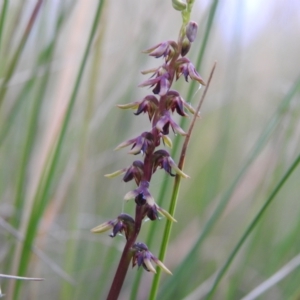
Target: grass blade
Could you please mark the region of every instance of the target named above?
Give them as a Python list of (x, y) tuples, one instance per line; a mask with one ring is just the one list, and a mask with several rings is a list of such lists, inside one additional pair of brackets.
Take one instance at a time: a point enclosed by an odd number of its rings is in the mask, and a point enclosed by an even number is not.
[(255, 217), (248, 227), (239, 241), (231, 253), (223, 266), (220, 270), (215, 280), (211, 289), (206, 298), (207, 300), (212, 299), (213, 296), (221, 280), (241, 247), (249, 235), (253, 230), (260, 220), (264, 213), (275, 198), (275, 197), (284, 185), (288, 179), (292, 174), (300, 162), (300, 153), (292, 164), (288, 170), (276, 186), (268, 198), (265, 203)]
[(31, 16), (26, 27), (22, 37), (16, 51), (13, 56), (12, 60), (9, 65), (7, 72), (2, 83), (0, 87), (0, 108), (6, 94), (7, 89), (7, 85), (11, 77), (12, 76), (17, 65), (25, 45), (34, 24), (41, 7), (43, 1), (42, 0), (38, 0), (35, 6)]
[(168, 282), (162, 286), (161, 294), (168, 298), (172, 292), (172, 286), (183, 278), (185, 271), (192, 267), (199, 249), (206, 237), (218, 220), (225, 208), (238, 184), (246, 173), (253, 161), (254, 161), (265, 146), (271, 135), (279, 123), (284, 112), (285, 112), (296, 93), (300, 91), (300, 76), (290, 90), (281, 102), (278, 108), (265, 127), (253, 148), (253, 149), (246, 161), (231, 184), (225, 192), (218, 205), (204, 227), (193, 247), (185, 258), (180, 264), (171, 279), (167, 281)]
[[(37, 232), (39, 222), (48, 203), (51, 185), (52, 183), (55, 171), (58, 165), (58, 161), (60, 153), (61, 152), (63, 143), (66, 137), (67, 128), (70, 121), (73, 109), (78, 92), (80, 84), (82, 80), (83, 74), (94, 38), (99, 22), (104, 1), (99, 1), (89, 37), (76, 80), (68, 105), (67, 110), (62, 125), (57, 142), (49, 159), (47, 166), (42, 177), (34, 200), (34, 204), (32, 213), (27, 227), (26, 234), (21, 256), (18, 274), (22, 275), (26, 272), (29, 262), (31, 250), (30, 250)], [(17, 284), (14, 293), (14, 298), (17, 299), (20, 292), (20, 284)]]

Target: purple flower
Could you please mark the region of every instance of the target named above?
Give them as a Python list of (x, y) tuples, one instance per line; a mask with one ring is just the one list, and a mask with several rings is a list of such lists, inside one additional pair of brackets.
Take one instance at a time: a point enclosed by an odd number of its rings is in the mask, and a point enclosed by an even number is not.
[(171, 110), (173, 112), (176, 110), (177, 113), (182, 116), (186, 116), (188, 115), (184, 112), (184, 108), (185, 108), (190, 112), (194, 114), (196, 112), (195, 111), (192, 106), (187, 103), (180, 95), (177, 91), (173, 90), (169, 90), (167, 94), (166, 107), (167, 110)]
[(132, 145), (131, 152), (130, 150), (129, 154), (133, 154), (135, 155), (141, 153), (151, 153), (154, 149), (156, 145), (154, 145), (154, 143), (153, 134), (149, 132), (144, 132), (139, 136), (135, 138), (131, 139), (130, 139), (118, 145), (114, 150), (118, 150), (127, 146)]
[(166, 172), (172, 176), (174, 176), (176, 175), (172, 173), (172, 169), (179, 175), (185, 178), (191, 178), (181, 170), (179, 168), (171, 157), (169, 153), (165, 150), (161, 149), (154, 152), (153, 157), (153, 174), (157, 169), (159, 167), (165, 170)]
[(132, 233), (134, 229), (134, 219), (129, 215), (124, 213), (119, 215), (117, 219), (111, 220), (104, 223), (96, 227), (91, 230), (93, 233), (101, 233), (111, 229), (113, 229), (113, 231), (110, 235), (111, 237), (115, 237), (118, 233), (125, 233), (126, 238), (127, 240)]
[(152, 90), (154, 94), (158, 94), (161, 96), (165, 95), (169, 89), (170, 87), (170, 80), (169, 82), (170, 77), (169, 73), (163, 68), (159, 68), (165, 70), (163, 71), (158, 71), (154, 74), (151, 76), (156, 76), (157, 77), (149, 79), (139, 85), (139, 87), (149, 86), (151, 87), (155, 86), (153, 90)]
[(155, 220), (158, 218), (158, 214), (156, 213), (160, 213), (171, 221), (177, 222), (167, 211), (158, 206), (149, 191), (149, 182), (145, 181), (141, 181), (139, 186), (137, 189), (130, 191), (124, 196), (124, 200), (136, 199), (135, 200), (136, 204), (140, 206), (145, 206), (144, 209), (144, 217), (147, 215), (151, 220)]
[(153, 262), (157, 265), (168, 274), (172, 275), (171, 271), (156, 257), (149, 251), (147, 246), (143, 243), (135, 243), (133, 247), (132, 246), (134, 253), (132, 259), (132, 266), (138, 265), (138, 267), (142, 266), (146, 271), (156, 273), (156, 271), (152, 263)]
[(113, 178), (120, 175), (125, 173), (124, 178), (123, 176), (123, 181), (126, 182), (131, 181), (129, 180), (135, 179), (136, 184), (139, 185), (140, 182), (143, 175), (143, 167), (144, 165), (142, 161), (141, 161), (138, 160), (134, 161), (130, 167), (121, 169), (112, 173), (104, 175), (108, 178)]
[(146, 113), (147, 111), (149, 118), (150, 122), (154, 114), (158, 107), (159, 103), (156, 97), (152, 95), (147, 95), (142, 101), (138, 101), (122, 105), (117, 105), (119, 108), (124, 109), (137, 109), (137, 110), (134, 115), (138, 115), (142, 113), (142, 112)]
[(136, 204), (139, 205), (143, 205), (147, 202), (152, 203), (154, 202), (154, 200), (150, 193), (148, 189), (149, 187), (149, 182), (147, 181), (141, 181), (138, 188), (129, 192), (124, 196), (124, 200), (136, 199), (135, 200)]
[(164, 57), (166, 62), (168, 62), (173, 56), (175, 52), (176, 50), (177, 52), (178, 47), (177, 43), (174, 41), (167, 41), (158, 44), (151, 48), (144, 51), (142, 52), (147, 53), (151, 56), (154, 56), (155, 58)]
[(143, 169), (144, 165), (142, 161), (137, 160), (135, 161), (134, 161), (132, 165), (127, 169), (126, 173), (123, 178), (123, 181), (126, 182), (131, 181), (129, 180), (135, 179), (136, 184), (139, 185), (144, 172)]
[(197, 81), (201, 84), (205, 86), (206, 85), (204, 81), (197, 71), (196, 70), (194, 66), (190, 61), (190, 60), (184, 57), (181, 58), (177, 60), (176, 77), (176, 81), (182, 75), (184, 75), (186, 81), (188, 82), (188, 77), (189, 77), (193, 80)]
[(156, 128), (163, 134), (165, 135), (169, 134), (169, 128), (171, 125), (172, 130), (177, 133), (181, 135), (186, 135), (186, 132), (171, 118), (170, 114), (166, 109), (163, 113), (163, 115), (161, 116), (156, 124)]

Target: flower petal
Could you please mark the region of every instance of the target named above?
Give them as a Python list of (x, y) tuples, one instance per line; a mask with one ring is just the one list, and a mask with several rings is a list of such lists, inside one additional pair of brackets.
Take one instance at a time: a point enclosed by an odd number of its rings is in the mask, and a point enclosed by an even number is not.
[(128, 200), (133, 199), (139, 195), (139, 192), (136, 190), (132, 190), (125, 194), (124, 199), (124, 200)]
[(202, 78), (196, 70), (192, 63), (189, 63), (188, 66), (188, 73), (191, 79), (198, 81), (199, 83), (205, 86), (206, 84)]
[(112, 173), (104, 175), (105, 177), (109, 178), (113, 178), (118, 176), (126, 172), (126, 170), (128, 169), (124, 168), (122, 169), (121, 169)]
[(172, 145), (172, 140), (166, 135), (162, 135), (162, 138), (164, 143), (167, 147), (172, 148), (173, 144)]
[(155, 273), (156, 275), (156, 271), (155, 269), (151, 263), (150, 259), (148, 257), (144, 257), (143, 263), (144, 263), (149, 271)]
[(159, 95), (162, 96), (166, 95), (167, 91), (168, 92), (170, 85), (170, 83), (168, 79), (164, 76), (162, 76), (160, 82), (160, 86)]
[(113, 222), (111, 221), (107, 221), (109, 222), (106, 222), (92, 229), (91, 228), (91, 232), (96, 233), (101, 233), (109, 230), (113, 228), (114, 226)]
[(170, 122), (172, 127), (174, 131), (181, 135), (186, 136), (187, 134), (177, 123), (170, 118)]
[(147, 80), (138, 85), (138, 87), (152, 86), (158, 83), (160, 80), (161, 79), (160, 76), (155, 78), (149, 79)]
[(154, 262), (164, 271), (168, 274), (170, 275), (174, 275), (172, 273), (160, 260), (153, 258)]
[(158, 212), (164, 216), (169, 220), (175, 222), (177, 222), (177, 220), (171, 216), (168, 212), (160, 207), (157, 207)]
[(170, 165), (174, 170), (177, 174), (185, 178), (190, 178), (190, 176), (186, 174), (180, 169), (179, 168), (175, 163), (173, 159), (170, 157), (168, 157), (168, 160)]
[(117, 105), (118, 108), (125, 109), (137, 109), (140, 103), (141, 102), (135, 101), (137, 102), (133, 102), (121, 105), (122, 104)]
[(136, 141), (136, 137), (135, 139), (131, 139), (123, 142), (117, 146), (114, 150), (115, 151), (128, 146), (132, 144)]

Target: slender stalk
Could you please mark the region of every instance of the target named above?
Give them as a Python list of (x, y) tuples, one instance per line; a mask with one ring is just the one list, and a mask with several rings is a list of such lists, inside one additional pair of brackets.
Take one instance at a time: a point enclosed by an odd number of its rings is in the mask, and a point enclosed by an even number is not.
[(163, 286), (162, 294), (167, 297), (170, 296), (170, 288), (176, 281), (180, 281), (188, 269), (193, 265), (195, 256), (197, 255), (199, 248), (220, 217), (237, 186), (244, 176), (249, 168), (264, 148), (271, 135), (275, 129), (277, 127), (283, 113), (289, 107), (290, 103), (296, 94), (300, 89), (300, 79), (299, 75), (296, 81), (282, 101), (274, 114), (264, 127), (263, 131), (259, 137), (247, 159), (230, 185), (223, 195), (218, 205), (204, 226), (202, 231), (194, 245), (188, 254), (178, 267), (177, 271), (168, 283)]
[(41, 7), (43, 0), (38, 0), (31, 15), (24, 32), (20, 42), (10, 64), (1, 86), (0, 89), (0, 107), (2, 103), (6, 94), (7, 88), (7, 84), (13, 74), (25, 45), (28, 39), (28, 37), (30, 33), (35, 22)]
[(249, 235), (253, 230), (260, 220), (263, 215), (274, 199), (275, 197), (295, 170), (300, 162), (300, 152), (297, 157), (292, 164), (288, 170), (276, 186), (268, 198), (265, 203), (257, 214), (244, 233), (241, 238), (236, 245), (223, 266), (218, 273), (218, 274), (206, 298), (208, 300), (212, 298), (220, 282), (233, 260), (241, 247)]
[(3, 31), (5, 23), (5, 19), (8, 7), (8, 0), (4, 0), (3, 7), (2, 5), (2, 10), (0, 18), (0, 54), (1, 52), (1, 46), (3, 38)]
[(141, 225), (143, 218), (143, 213), (144, 207), (142, 206), (136, 205), (136, 209), (135, 224), (134, 232), (127, 241), (122, 254), (116, 273), (113, 281), (108, 295), (107, 300), (114, 300), (118, 299), (125, 277), (127, 273), (130, 261), (132, 257), (132, 250), (131, 250), (134, 244), (135, 243), (141, 227)]
[[(216, 66), (216, 62), (212, 69), (206, 86), (203, 94), (197, 108), (192, 121), (189, 128), (188, 133), (185, 139), (182, 149), (178, 166), (181, 169), (183, 169), (187, 149), (190, 139), (192, 131), (194, 127), (197, 116), (199, 112), (208, 90)], [(166, 226), (164, 231), (161, 248), (159, 255), (159, 259), (163, 261), (164, 260), (168, 245), (172, 226), (172, 222), (167, 220)], [(177, 203), (181, 179), (180, 176), (176, 175), (169, 210), (170, 215), (174, 215)], [(156, 299), (157, 292), (158, 290), (159, 282), (161, 275), (161, 270), (157, 267), (157, 273), (154, 277), (149, 297), (152, 300)]]

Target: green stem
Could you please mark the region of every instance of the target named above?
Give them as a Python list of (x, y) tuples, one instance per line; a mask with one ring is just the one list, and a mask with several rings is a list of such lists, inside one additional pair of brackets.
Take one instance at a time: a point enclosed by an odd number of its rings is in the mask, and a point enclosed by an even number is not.
[[(195, 67), (198, 71), (200, 68), (201, 64), (203, 60), (204, 54), (207, 47), (208, 41), (210, 35), (213, 22), (218, 4), (218, 0), (214, 0), (210, 8), (209, 13), (208, 21), (207, 22), (203, 40), (202, 44), (197, 60)], [(187, 98), (187, 102), (191, 102), (194, 91), (196, 84), (193, 80), (191, 83), (188, 93)], [(160, 192), (159, 199), (164, 199), (167, 191), (167, 188), (168, 184), (164, 184)], [(176, 156), (176, 149), (179, 149), (179, 138), (177, 138), (174, 142), (173, 148), (174, 150), (172, 154), (172, 158)], [(138, 284), (140, 280), (141, 276), (140, 274), (137, 275), (137, 279), (135, 282), (135, 290), (137, 291), (137, 288)], [(186, 121), (186, 118), (182, 118), (180, 123), (180, 127), (183, 129)], [(154, 238), (154, 234), (152, 230), (149, 235), (149, 241), (153, 240)], [(150, 244), (147, 240), (147, 245), (149, 246)], [(136, 292), (135, 291), (135, 295), (138, 293)], [(168, 226), (166, 223), (166, 227)], [(154, 280), (156, 280), (155, 278), (154, 276)], [(153, 282), (152, 285), (153, 287)]]
[(1, 45), (3, 37), (3, 34), (6, 14), (8, 7), (8, 0), (4, 0), (4, 1), (1, 14), (0, 21), (0, 51), (1, 49)]
[[(210, 74), (207, 85), (200, 101), (195, 114), (191, 123), (181, 151), (180, 160), (178, 166), (181, 169), (183, 169), (187, 148), (190, 140), (191, 134), (195, 124), (196, 119), (201, 107), (206, 95), (215, 69), (216, 63), (215, 63)], [(162, 243), (159, 255), (159, 260), (164, 261), (165, 256), (169, 242), (170, 235), (172, 226), (172, 221), (167, 220), (166, 226), (164, 231)], [(179, 192), (181, 177), (178, 175), (176, 175), (169, 209), (169, 214), (174, 215), (177, 203), (178, 196)], [(159, 282), (161, 275), (161, 269), (157, 267), (157, 273), (154, 277), (150, 293), (149, 299), (153, 300), (156, 299), (157, 292), (158, 290)]]
[(286, 111), (289, 106), (291, 101), (296, 94), (300, 89), (300, 75), (296, 82), (291, 88), (280, 104), (276, 112), (265, 126), (263, 131), (258, 139), (246, 161), (231, 184), (225, 192), (222, 197), (218, 205), (207, 222), (206, 222), (202, 231), (194, 245), (188, 254), (178, 267), (176, 272), (172, 278), (164, 285), (162, 293), (165, 297), (170, 296), (171, 292), (171, 288), (174, 283), (180, 281), (184, 275), (186, 270), (188, 270), (194, 263), (195, 256), (198, 252), (201, 245), (220, 217), (238, 184), (242, 179), (253, 162), (261, 152), (269, 139), (274, 130), (278, 125), (280, 118), (281, 114)]
[(250, 224), (237, 244), (231, 253), (223, 266), (218, 273), (218, 274), (206, 298), (208, 300), (212, 298), (220, 282), (233, 260), (241, 247), (249, 235), (253, 230), (258, 223), (262, 216), (274, 199), (287, 180), (292, 174), (295, 169), (300, 162), (300, 153), (286, 173), (279, 182), (275, 188), (272, 192), (267, 200), (253, 220)]

